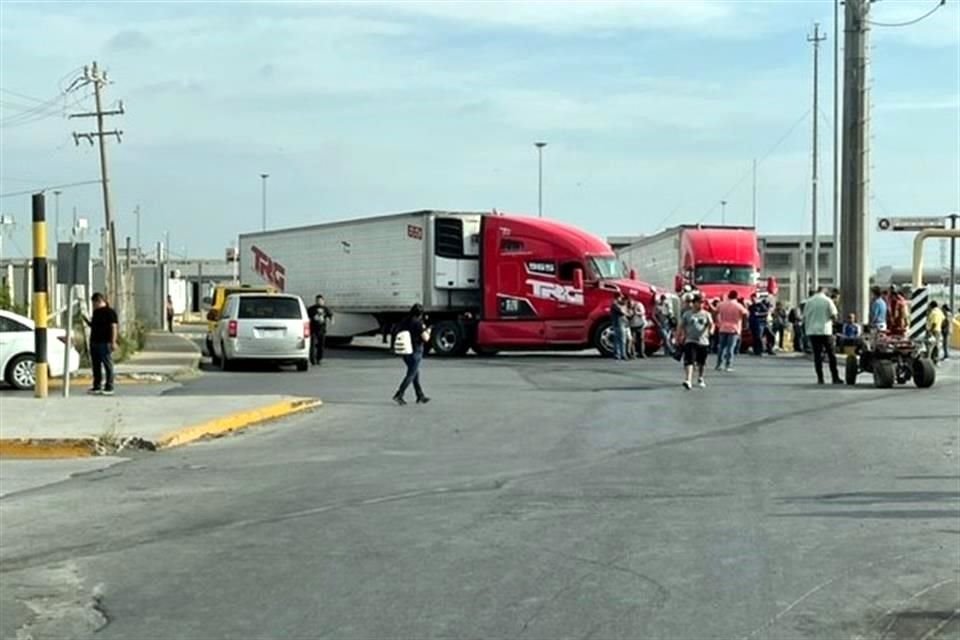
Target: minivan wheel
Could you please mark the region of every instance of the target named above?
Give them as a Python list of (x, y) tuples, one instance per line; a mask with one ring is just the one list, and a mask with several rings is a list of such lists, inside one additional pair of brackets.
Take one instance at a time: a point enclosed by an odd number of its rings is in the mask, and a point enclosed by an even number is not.
[(296, 367), (298, 372), (307, 372), (309, 369), (309, 360), (301, 360), (296, 363)]
[(28, 390), (34, 388), (36, 381), (36, 374), (35, 357), (31, 354), (23, 354), (13, 359), (8, 366), (6, 380), (15, 388), (19, 390)]
[(220, 366), (221, 370), (225, 372), (231, 370), (233, 365), (229, 360), (226, 354), (225, 345), (221, 342), (221, 349)]

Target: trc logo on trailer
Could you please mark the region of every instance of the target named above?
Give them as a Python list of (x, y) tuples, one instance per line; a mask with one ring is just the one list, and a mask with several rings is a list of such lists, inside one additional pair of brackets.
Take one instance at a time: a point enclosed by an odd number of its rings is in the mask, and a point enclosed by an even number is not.
[(576, 289), (571, 285), (564, 285), (558, 283), (529, 279), (525, 282), (532, 287), (532, 297), (577, 305), (584, 305), (584, 300), (583, 291)]
[(252, 246), (253, 260), (253, 269), (257, 273), (269, 283), (274, 286), (280, 291), (285, 291), (285, 269), (282, 264), (274, 260), (263, 251), (256, 246)]

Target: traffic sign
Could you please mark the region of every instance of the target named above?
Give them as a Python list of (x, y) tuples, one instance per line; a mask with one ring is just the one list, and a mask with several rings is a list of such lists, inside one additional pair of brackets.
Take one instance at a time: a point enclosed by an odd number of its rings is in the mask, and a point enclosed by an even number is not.
[(945, 218), (941, 216), (917, 216), (915, 217), (882, 217), (877, 220), (877, 227), (879, 231), (919, 231), (927, 229), (942, 229), (946, 228)]

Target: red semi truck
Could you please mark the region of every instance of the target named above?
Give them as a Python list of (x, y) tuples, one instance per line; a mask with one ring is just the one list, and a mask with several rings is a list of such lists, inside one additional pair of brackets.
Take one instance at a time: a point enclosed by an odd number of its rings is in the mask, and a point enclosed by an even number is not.
[[(423, 305), (433, 328), (431, 349), (439, 355), (462, 355), (470, 349), (486, 355), (505, 350), (566, 349), (597, 348), (604, 356), (612, 353), (613, 344), (609, 310), (613, 297), (620, 292), (645, 305), (648, 317), (652, 317), (656, 289), (626, 276), (621, 262), (606, 242), (575, 227), (546, 219), (499, 214), (434, 211), (430, 210), (373, 217), (288, 229), (240, 235), (240, 265), (242, 282), (263, 282), (310, 300), (320, 292), (337, 315), (327, 334), (333, 342), (348, 343), (354, 336), (385, 334), (416, 302)], [(648, 327), (645, 338), (647, 351), (655, 350), (660, 342), (654, 327)]]
[(702, 292), (707, 299), (726, 298), (730, 290), (736, 290), (742, 298), (748, 300), (753, 295), (759, 293), (776, 294), (777, 284), (774, 278), (761, 281), (762, 261), (756, 232), (753, 227), (685, 225), (668, 229), (618, 250), (618, 255), (625, 265), (656, 287), (681, 292), (686, 285), (690, 285)]

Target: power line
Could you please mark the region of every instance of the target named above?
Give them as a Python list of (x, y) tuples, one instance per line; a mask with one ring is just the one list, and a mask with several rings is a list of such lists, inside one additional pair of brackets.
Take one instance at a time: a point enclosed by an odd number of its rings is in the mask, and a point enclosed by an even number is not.
[(31, 195), (35, 193), (56, 189), (64, 189), (72, 187), (89, 185), (94, 184), (100, 184), (102, 180), (90, 180), (86, 181), (57, 185), (50, 185), (22, 191), (6, 193), (0, 194), (0, 198), (4, 198), (25, 195)]
[[(783, 136), (758, 160), (758, 165), (760, 165), (771, 156), (807, 118), (811, 113), (813, 109), (807, 109), (801, 117), (793, 123)], [(729, 196), (737, 190), (747, 178), (752, 175), (753, 168), (752, 164), (741, 176), (737, 181), (719, 200), (727, 200)], [(707, 218), (714, 213), (719, 205), (716, 203), (698, 220), (696, 224), (700, 224)]]
[(935, 13), (946, 4), (946, 0), (939, 0), (939, 3), (926, 13), (912, 20), (899, 23), (889, 23), (877, 22), (868, 20), (867, 23), (872, 26), (881, 27), (907, 27), (918, 23), (926, 19)]

